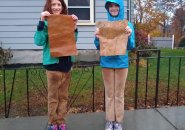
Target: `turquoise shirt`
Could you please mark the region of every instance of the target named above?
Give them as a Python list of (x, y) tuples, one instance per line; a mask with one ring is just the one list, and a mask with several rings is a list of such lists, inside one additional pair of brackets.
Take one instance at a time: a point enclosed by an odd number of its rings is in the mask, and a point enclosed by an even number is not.
[[(59, 63), (59, 58), (57, 57), (52, 57), (50, 53), (50, 50), (48, 36), (48, 25), (47, 21), (43, 21), (45, 22), (44, 30), (40, 31), (37, 30), (35, 33), (34, 38), (34, 43), (38, 46), (43, 46), (43, 65), (48, 65), (52, 64)], [(75, 35), (77, 41), (78, 32), (75, 32)], [(71, 59), (73, 59), (72, 57)]]
[[(128, 68), (129, 64), (128, 59), (129, 61), (128, 56), (128, 50), (130, 50), (134, 48), (135, 48), (135, 35), (133, 25), (129, 22), (128, 21), (128, 25), (132, 30), (132, 32), (128, 39), (127, 48), (127, 50), (126, 55), (107, 56), (100, 56), (100, 66), (104, 68)], [(124, 9), (123, 0), (106, 0), (105, 6), (107, 2), (112, 2), (118, 4), (120, 9), (119, 12), (118, 16), (116, 17), (112, 17), (108, 11), (107, 9), (107, 11), (108, 21), (113, 21), (124, 20)], [(94, 43), (96, 47), (99, 51), (100, 48), (99, 38), (95, 38)]]

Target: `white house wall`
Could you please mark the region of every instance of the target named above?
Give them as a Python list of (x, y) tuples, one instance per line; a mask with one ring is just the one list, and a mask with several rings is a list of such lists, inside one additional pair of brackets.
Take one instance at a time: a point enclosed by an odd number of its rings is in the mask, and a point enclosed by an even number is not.
[[(10, 48), (13, 50), (38, 50), (43, 49), (40, 47), (36, 47), (38, 46), (34, 45), (33, 38), (39, 19), (41, 11), (43, 10), (43, 5), (44, 7), (45, 0), (0, 0), (0, 41), (2, 41), (2, 47), (5, 48)], [(80, 25), (78, 26), (79, 32), (79, 34), (77, 44), (77, 48), (80, 49), (95, 49), (95, 47), (93, 43), (94, 39), (94, 37), (95, 25)], [(95, 3), (95, 22), (98, 21), (105, 21), (107, 18), (106, 11), (104, 7), (105, 1), (106, 0), (96, 0)], [(125, 6), (125, 17), (126, 15), (127, 1), (124, 2)]]

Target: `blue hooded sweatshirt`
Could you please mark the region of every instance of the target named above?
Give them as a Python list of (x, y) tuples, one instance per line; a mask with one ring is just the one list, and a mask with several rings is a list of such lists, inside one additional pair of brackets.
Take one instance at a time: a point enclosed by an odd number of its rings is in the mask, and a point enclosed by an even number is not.
[[(129, 22), (128, 21), (128, 25), (132, 30), (132, 32), (128, 39), (127, 47), (127, 51), (125, 55), (108, 56), (100, 56), (100, 66), (104, 68), (128, 68), (129, 63), (128, 60), (128, 50), (130, 50), (134, 48), (135, 48), (135, 35), (133, 25)], [(124, 20), (124, 9), (123, 0), (106, 0), (105, 6), (106, 10), (107, 10), (108, 21), (113, 21)], [(118, 16), (115, 17), (111, 16), (107, 8), (106, 7), (108, 2), (110, 2), (118, 4), (120, 9), (119, 8), (119, 12)], [(99, 50), (100, 49), (100, 45), (98, 37), (97, 39), (96, 37), (94, 41), (96, 48)]]

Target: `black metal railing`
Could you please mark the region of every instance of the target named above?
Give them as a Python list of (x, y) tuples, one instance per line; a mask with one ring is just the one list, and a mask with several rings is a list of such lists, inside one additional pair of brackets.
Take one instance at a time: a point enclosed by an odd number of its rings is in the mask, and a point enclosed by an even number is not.
[[(146, 83), (141, 85), (144, 85), (139, 87), (145, 86), (144, 91), (144, 96), (142, 101), (145, 102), (139, 108), (147, 108), (148, 95), (149, 85), (149, 76), (151, 77), (149, 73), (150, 66), (149, 65), (151, 60), (156, 60), (155, 70), (155, 77), (153, 74), (153, 78), (155, 78), (155, 84), (154, 89), (155, 93), (152, 99), (153, 99), (154, 105), (150, 104), (149, 106), (153, 107), (157, 107), (161, 105), (184, 105), (184, 102), (185, 96), (183, 96), (185, 91), (185, 86), (180, 87), (180, 86), (181, 81), (185, 81), (185, 76), (182, 76), (181, 73), (185, 72), (185, 56), (161, 56), (161, 54), (160, 50), (156, 49), (151, 49), (147, 50), (141, 50), (137, 51), (136, 66), (135, 94), (135, 106), (134, 104), (135, 109), (138, 109), (138, 97), (139, 91), (138, 92), (139, 86), (139, 78), (142, 76), (138, 74), (141, 68), (140, 65), (140, 61), (141, 59), (145, 59), (146, 63), (146, 73), (141, 72), (143, 77), (145, 74), (145, 80), (141, 80)], [(144, 57), (140, 56), (140, 53), (145, 52), (147, 51), (153, 52), (157, 55), (156, 56), (148, 57)], [(170, 84), (174, 85), (171, 87), (173, 94), (171, 94), (171, 98), (173, 98), (173, 101), (169, 102), (170, 98)], [(160, 77), (164, 71), (163, 71), (165, 68), (166, 77), (164, 77), (164, 75)], [(182, 99), (182, 104), (179, 104), (180, 100), (180, 95)], [(172, 73), (173, 71), (173, 77), (177, 79), (174, 79), (171, 78)], [(163, 92), (159, 97), (159, 95), (160, 91), (163, 91)], [(166, 97), (164, 97), (164, 93), (167, 93), (166, 94)], [(162, 62), (165, 63), (166, 66), (163, 65)], [(167, 81), (167, 85), (163, 84)], [(166, 81), (163, 79), (167, 77)], [(181, 96), (180, 93), (180, 89), (181, 87)], [(160, 82), (164, 83), (162, 84), (162, 86)], [(160, 97), (162, 94), (163, 98), (161, 97)], [(173, 61), (173, 66), (172, 63), (172, 59)], [(166, 92), (163, 90), (165, 89)], [(174, 74), (175, 71), (176, 74)]]
[[(22, 89), (26, 88), (26, 92), (22, 93), (27, 95), (22, 97), (26, 97), (26, 102), (27, 106), (26, 111), (27, 109), (27, 115), (30, 116), (30, 95), (31, 97), (30, 92), (31, 87), (38, 92), (38, 95), (43, 98), (43, 100), (47, 101), (47, 92), (45, 72), (41, 65), (27, 65), (23, 67), (20, 65), (15, 67), (14, 65), (4, 66), (4, 68), (2, 68), (2, 93), (4, 101), (4, 115), (7, 119), (9, 117), (12, 104), (13, 95), (15, 94), (15, 88), (22, 86), (21, 90)], [(75, 80), (77, 81), (73, 82), (72, 78), (71, 81), (71, 85), (69, 86), (73, 86), (73, 92), (71, 92), (71, 96), (70, 94), (68, 109), (69, 108), (74, 105), (76, 101), (79, 97), (82, 92), (85, 88), (90, 86), (90, 90), (91, 88), (92, 90), (90, 93), (90, 97), (92, 94), (92, 111), (95, 111), (95, 104), (94, 106), (95, 100), (95, 96), (94, 98), (95, 90), (95, 86), (94, 74), (95, 70), (94, 67), (98, 65), (94, 62), (93, 64), (89, 64), (83, 65), (80, 64), (74, 65), (71, 75), (73, 75), (73, 73), (76, 73), (77, 78)], [(16, 78), (19, 78), (23, 84), (19, 84), (19, 86), (16, 86)], [(25, 75), (21, 77), (25, 79), (21, 79), (18, 75), (18, 73), (21, 73)], [(40, 84), (37, 84), (39, 80)], [(8, 75), (6, 74), (9, 73)], [(9, 90), (6, 89), (8, 88)]]
[[(139, 72), (139, 68), (140, 54), (141, 52), (152, 51), (156, 52), (157, 54), (157, 58), (156, 56), (157, 62), (157, 66), (156, 73), (157, 71), (156, 78), (156, 83), (155, 98), (155, 107), (157, 107), (158, 97), (159, 80), (159, 76), (160, 62), (160, 50), (154, 49), (151, 49), (147, 50), (141, 50), (137, 51), (136, 67), (136, 80), (135, 85), (136, 83), (135, 87), (136, 85), (135, 92), (135, 109), (139, 108), (138, 107), (137, 104), (138, 106), (137, 102), (138, 98), (138, 82), (139, 74), (138, 76)], [(152, 58), (150, 57), (143, 57), (146, 58), (147, 62), (147, 66), (146, 79), (146, 84), (145, 99), (145, 107), (146, 105), (147, 98), (148, 88), (148, 71), (149, 65), (148, 67), (149, 63), (149, 58)]]
[[(185, 101), (185, 89), (184, 82), (185, 60), (185, 56), (170, 56), (166, 57), (159, 55), (161, 54), (160, 50), (156, 49), (157, 50), (141, 50), (137, 51), (137, 57), (134, 59), (130, 59), (130, 61), (134, 61), (136, 62), (131, 62), (130, 67), (134, 70), (131, 75), (130, 69), (129, 72), (132, 77), (127, 80), (127, 84), (131, 89), (127, 87), (131, 93), (134, 90), (133, 94), (125, 92), (125, 97), (131, 98), (124, 103), (131, 105), (128, 106), (136, 109), (152, 107), (157, 107), (165, 105), (184, 105), (183, 98)], [(0, 105), (0, 112), (5, 114), (0, 114), (1, 117), (5, 117), (7, 118), (11, 116), (11, 112), (15, 114), (15, 116), (19, 116), (15, 111), (19, 110), (22, 112), (20, 116), (27, 115), (29, 116), (36, 115), (44, 110), (46, 114), (47, 104), (47, 89), (45, 71), (40, 64), (33, 64), (31, 65), (14, 65), (4, 66), (0, 71), (1, 80), (0, 93), (0, 99), (4, 101), (2, 103), (5, 105)], [(105, 109), (104, 93), (104, 89), (103, 84), (101, 73), (101, 68), (99, 67), (99, 63), (76, 63), (73, 68), (71, 72), (72, 77), (70, 87), (69, 105), (68, 108), (72, 108), (81, 109), (77, 112), (81, 112), (103, 110)], [(144, 57), (140, 54), (147, 51), (154, 52), (155, 55), (151, 57)], [(21, 100), (21, 103), (12, 100), (15, 98)], [(140, 65), (142, 60), (144, 60), (144, 67)], [(16, 98), (15, 93), (19, 94)], [(18, 108), (14, 109), (17, 104)], [(20, 96), (24, 99), (19, 99)], [(32, 103), (37, 104), (32, 106)], [(165, 62), (165, 66), (163, 65)], [(165, 73), (166, 75), (162, 74)]]

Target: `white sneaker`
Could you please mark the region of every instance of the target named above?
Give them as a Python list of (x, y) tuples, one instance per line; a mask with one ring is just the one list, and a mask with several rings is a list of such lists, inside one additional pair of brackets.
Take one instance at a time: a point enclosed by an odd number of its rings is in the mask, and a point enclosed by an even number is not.
[(111, 121), (107, 121), (105, 126), (105, 130), (113, 130), (113, 122)]
[(114, 130), (123, 130), (122, 125), (122, 124), (118, 122), (114, 122)]

